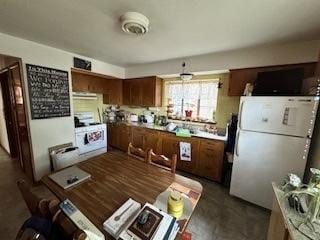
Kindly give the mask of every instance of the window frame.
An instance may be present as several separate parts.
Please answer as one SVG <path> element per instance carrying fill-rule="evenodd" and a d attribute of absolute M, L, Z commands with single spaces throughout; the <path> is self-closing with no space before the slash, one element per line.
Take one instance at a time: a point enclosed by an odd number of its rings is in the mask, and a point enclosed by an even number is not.
<path fill-rule="evenodd" d="M 217 78 L 201 79 L 194 79 L 187 81 L 184 82 L 185 86 L 187 84 L 198 84 L 201 86 L 200 84 L 203 83 L 213 83 L 217 85 L 217 88 L 216 99 L 212 99 L 212 101 L 215 101 L 215 105 L 212 114 L 211 118 L 207 119 L 211 122 L 211 121 L 215 121 L 214 116 L 214 112 L 218 111 L 217 110 L 217 105 L 219 93 L 219 85 L 220 79 L 218 76 Z M 163 96 L 164 104 L 162 105 L 166 106 L 168 105 L 169 91 L 169 85 L 176 84 L 183 84 L 183 80 L 177 79 L 169 80 L 171 79 L 167 79 L 165 80 L 164 81 Z M 196 106 L 196 119 L 192 119 L 192 121 L 201 122 L 199 119 L 200 115 L 201 104 L 201 100 L 200 96 L 201 92 L 201 88 L 199 90 Z M 184 111 L 186 108 L 185 98 L 183 97 L 181 100 L 181 110 L 180 112 L 181 116 L 185 116 Z"/>

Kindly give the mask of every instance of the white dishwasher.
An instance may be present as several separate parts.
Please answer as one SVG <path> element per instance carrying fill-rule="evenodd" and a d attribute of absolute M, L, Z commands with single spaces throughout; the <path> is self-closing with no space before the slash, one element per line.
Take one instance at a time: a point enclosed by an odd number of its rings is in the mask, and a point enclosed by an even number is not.
<path fill-rule="evenodd" d="M 93 125 L 75 128 L 76 141 L 76 145 L 79 149 L 79 154 L 83 154 L 107 147 L 107 131 L 106 124 L 95 124 L 97 125 Z"/>

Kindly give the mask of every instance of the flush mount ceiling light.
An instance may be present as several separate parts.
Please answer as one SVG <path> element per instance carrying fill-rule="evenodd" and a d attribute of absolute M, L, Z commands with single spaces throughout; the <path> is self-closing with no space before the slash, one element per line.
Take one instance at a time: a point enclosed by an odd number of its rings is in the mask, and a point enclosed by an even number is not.
<path fill-rule="evenodd" d="M 147 17 L 142 14 L 135 12 L 127 12 L 120 17 L 120 19 L 122 26 L 122 30 L 127 33 L 137 35 L 143 35 L 147 33 L 149 29 L 149 21 Z"/>
<path fill-rule="evenodd" d="M 182 73 L 180 75 L 180 79 L 184 81 L 187 81 L 192 79 L 193 75 L 192 73 L 186 73 L 185 71 L 185 67 L 186 65 L 184 61 L 182 64 Z"/>

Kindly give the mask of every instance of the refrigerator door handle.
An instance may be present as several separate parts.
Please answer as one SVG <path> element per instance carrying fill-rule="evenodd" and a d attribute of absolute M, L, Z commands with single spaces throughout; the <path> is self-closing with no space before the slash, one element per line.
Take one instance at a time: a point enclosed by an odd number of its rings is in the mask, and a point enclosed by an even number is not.
<path fill-rule="evenodd" d="M 244 102 L 242 101 L 240 105 L 239 114 L 239 128 L 242 129 L 242 114 L 243 106 Z"/>
<path fill-rule="evenodd" d="M 239 145 L 238 141 L 240 133 L 240 131 L 238 131 L 236 135 L 235 146 L 235 154 L 238 158 L 239 154 L 239 152 L 238 145 Z"/>

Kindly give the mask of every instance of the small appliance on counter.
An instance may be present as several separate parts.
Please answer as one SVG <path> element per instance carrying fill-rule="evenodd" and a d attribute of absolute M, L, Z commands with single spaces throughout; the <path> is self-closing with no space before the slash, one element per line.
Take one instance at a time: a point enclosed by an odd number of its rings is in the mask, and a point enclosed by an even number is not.
<path fill-rule="evenodd" d="M 153 123 L 154 121 L 154 117 L 151 115 L 145 115 L 145 119 L 146 123 Z"/>
<path fill-rule="evenodd" d="M 104 112 L 103 113 L 104 118 L 104 122 L 109 123 L 120 122 L 125 121 L 125 115 L 124 110 L 119 109 L 119 106 L 111 106 L 107 108 L 106 108 Z"/>
<path fill-rule="evenodd" d="M 170 132 L 174 131 L 177 127 L 174 123 L 170 123 L 166 126 L 166 130 Z"/>
<path fill-rule="evenodd" d="M 129 118 L 131 122 L 138 122 L 139 120 L 138 115 L 136 114 L 130 114 L 130 118 Z"/>

